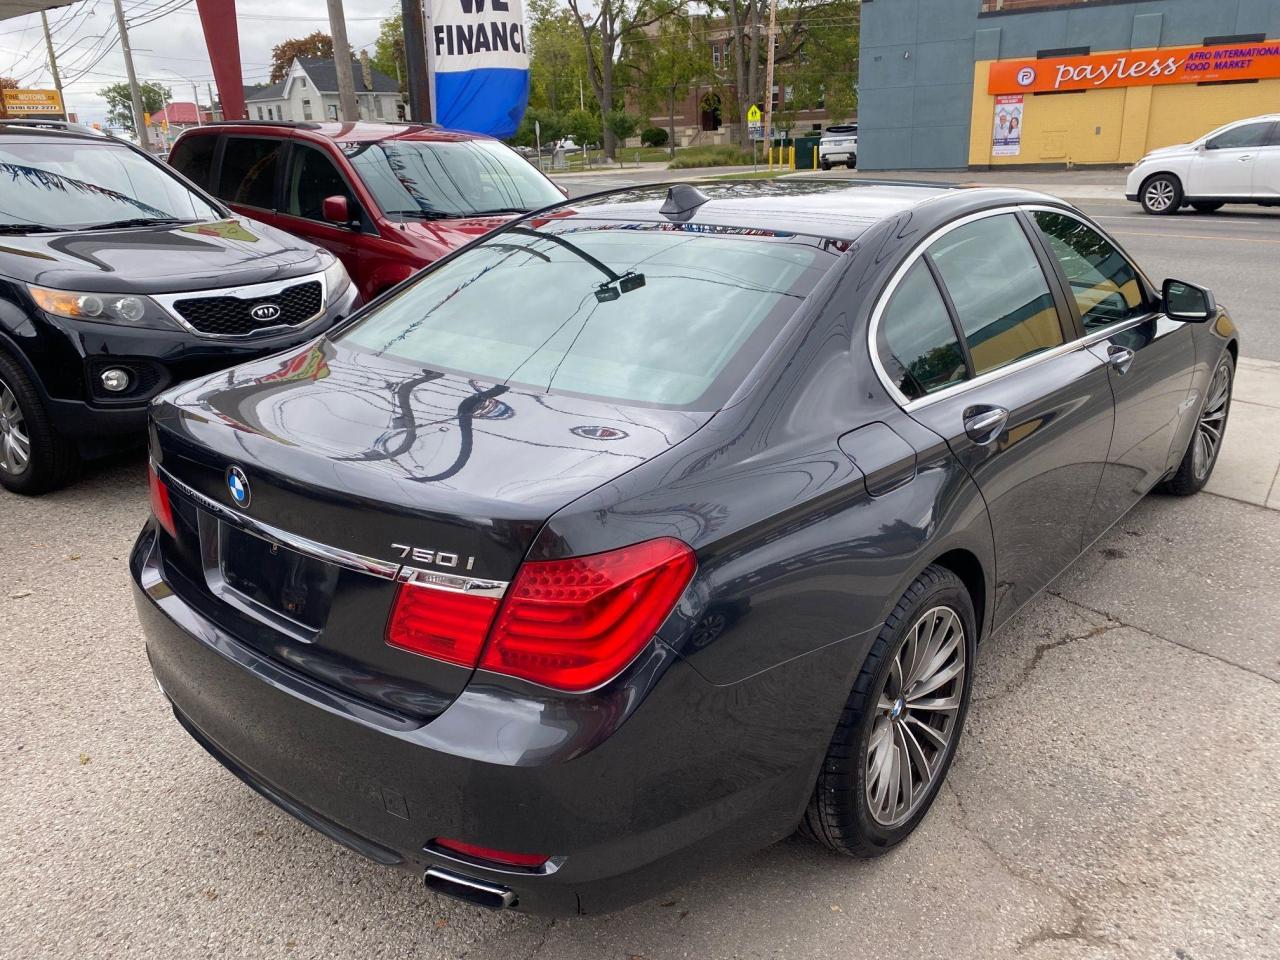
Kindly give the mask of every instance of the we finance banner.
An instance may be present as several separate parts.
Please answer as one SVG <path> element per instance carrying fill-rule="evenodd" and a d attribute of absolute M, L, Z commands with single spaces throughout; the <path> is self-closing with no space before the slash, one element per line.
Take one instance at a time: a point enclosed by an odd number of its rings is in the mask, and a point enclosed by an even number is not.
<path fill-rule="evenodd" d="M 433 89 L 434 121 L 444 126 L 507 139 L 517 131 L 527 106 L 529 89 L 529 59 L 526 43 L 522 0 L 428 0 L 428 53 Z"/>

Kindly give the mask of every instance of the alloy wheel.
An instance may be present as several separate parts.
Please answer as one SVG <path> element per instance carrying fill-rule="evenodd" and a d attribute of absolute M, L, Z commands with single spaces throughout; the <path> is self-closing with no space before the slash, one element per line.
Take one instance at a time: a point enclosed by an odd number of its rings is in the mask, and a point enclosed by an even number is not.
<path fill-rule="evenodd" d="M 1204 480 L 1213 465 L 1220 448 L 1225 426 L 1230 395 L 1230 370 L 1225 362 L 1218 367 L 1208 391 L 1208 398 L 1197 425 L 1194 441 L 1192 467 L 1196 481 Z"/>
<path fill-rule="evenodd" d="M 912 816 L 930 794 L 954 737 L 964 688 L 967 649 L 964 625 L 958 613 L 948 606 L 937 606 L 924 613 L 908 632 L 893 660 L 878 697 L 866 757 L 866 797 L 872 817 L 883 827 L 897 826 Z"/>
<path fill-rule="evenodd" d="M 26 430 L 25 420 L 13 391 L 4 381 L 0 379 L 0 469 L 11 475 L 16 476 L 24 472 L 30 463 L 31 442 Z"/>
<path fill-rule="evenodd" d="M 1167 210 L 1174 201 L 1175 193 L 1175 188 L 1173 183 L 1166 179 L 1157 179 L 1148 184 L 1145 194 L 1146 205 L 1152 210 L 1159 212 Z"/>

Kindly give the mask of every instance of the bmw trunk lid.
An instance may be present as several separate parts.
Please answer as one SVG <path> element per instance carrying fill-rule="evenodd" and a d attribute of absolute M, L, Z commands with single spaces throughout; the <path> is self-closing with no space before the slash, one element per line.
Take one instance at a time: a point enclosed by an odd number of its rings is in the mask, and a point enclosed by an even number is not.
<path fill-rule="evenodd" d="M 389 710 L 424 720 L 443 710 L 467 683 L 472 670 L 391 647 L 383 636 L 399 585 L 397 577 L 420 571 L 456 584 L 461 576 L 497 593 L 512 578 L 541 526 L 558 509 L 687 438 L 710 419 L 710 414 L 630 406 L 593 399 L 534 392 L 413 366 L 323 341 L 180 387 L 152 408 L 152 457 L 171 490 L 177 537 L 161 537 L 165 572 L 170 585 L 231 635 L 291 667 Z"/>

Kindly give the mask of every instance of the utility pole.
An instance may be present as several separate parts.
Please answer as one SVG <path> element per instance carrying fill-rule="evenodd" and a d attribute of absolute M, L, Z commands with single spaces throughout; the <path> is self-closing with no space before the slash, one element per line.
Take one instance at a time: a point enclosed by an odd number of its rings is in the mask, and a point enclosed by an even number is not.
<path fill-rule="evenodd" d="M 351 53 L 346 31 L 342 0 L 327 0 L 328 11 L 339 91 L 342 119 L 347 122 L 356 122 L 359 118 L 358 108 L 355 93 Z"/>
<path fill-rule="evenodd" d="M 136 76 L 121 0 L 113 0 L 127 76 L 130 88 L 134 118 L 134 124 L 140 146 L 145 151 L 150 151 L 150 141 L 144 122 L 144 107 L 140 88 Z"/>
<path fill-rule="evenodd" d="M 772 158 L 773 138 L 772 122 L 775 52 L 776 16 L 777 0 L 770 0 L 769 20 L 765 85 L 764 96 L 764 135 Z"/>
<path fill-rule="evenodd" d="M 419 123 L 429 123 L 432 119 L 432 105 L 424 22 L 421 0 L 402 0 L 401 4 L 405 49 L 406 86 L 408 94 L 410 119 Z"/>
<path fill-rule="evenodd" d="M 211 120 L 217 120 L 224 119 L 224 117 L 214 115 L 214 96 L 211 84 L 207 83 L 207 91 L 210 104 Z M 219 115 L 222 111 L 219 108 Z"/>
<path fill-rule="evenodd" d="M 193 102 L 195 106 L 195 122 L 197 127 L 203 126 L 199 102 L 197 84 L 191 80 L 193 93 Z M 212 100 L 211 102 L 211 110 L 212 108 Z"/>
<path fill-rule="evenodd" d="M 55 88 L 63 105 L 64 117 L 69 118 L 61 81 L 46 13 L 42 10 L 40 14 L 46 42 L 49 63 Z"/>

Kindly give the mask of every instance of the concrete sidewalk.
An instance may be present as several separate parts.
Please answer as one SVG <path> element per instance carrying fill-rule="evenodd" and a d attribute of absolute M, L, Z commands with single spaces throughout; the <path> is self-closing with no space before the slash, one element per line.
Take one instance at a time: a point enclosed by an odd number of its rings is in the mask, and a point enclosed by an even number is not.
<path fill-rule="evenodd" d="M 1213 475 L 1205 489 L 1210 493 L 1280 511 L 1280 363 L 1245 357 L 1239 361 L 1226 435 Z"/>

